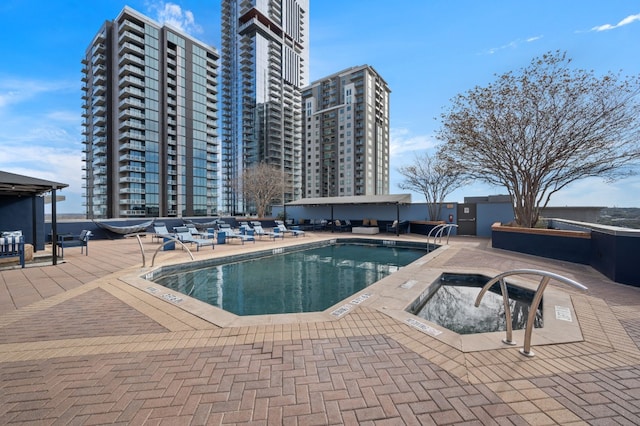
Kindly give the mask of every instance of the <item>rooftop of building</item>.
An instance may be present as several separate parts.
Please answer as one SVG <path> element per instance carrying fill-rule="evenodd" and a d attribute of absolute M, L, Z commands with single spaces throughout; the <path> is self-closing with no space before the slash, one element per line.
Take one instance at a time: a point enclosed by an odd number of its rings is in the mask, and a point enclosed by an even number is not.
<path fill-rule="evenodd" d="M 559 273 L 587 285 L 587 293 L 549 284 L 569 295 L 584 339 L 573 343 L 546 345 L 534 340 L 535 358 L 523 357 L 515 346 L 481 351 L 461 351 L 386 314 L 383 308 L 364 302 L 336 320 L 305 322 L 295 319 L 249 326 L 221 327 L 152 294 L 125 283 L 125 276 L 144 273 L 140 248 L 136 239 L 91 241 L 88 257 L 73 249 L 66 250 L 63 264 L 0 270 L 0 422 L 49 424 L 66 423 L 141 423 L 412 424 L 478 423 L 485 424 L 639 424 L 640 416 L 640 289 L 614 283 L 589 267 L 492 249 L 488 238 L 452 237 L 447 248 L 419 268 L 459 269 L 490 268 L 503 271 L 520 268 L 537 268 Z M 253 244 L 229 244 L 193 253 L 199 259 L 299 243 L 300 239 L 287 238 L 283 241 L 260 241 Z M 158 262 L 163 264 L 189 260 L 186 251 L 159 252 Z M 159 245 L 146 238 L 142 240 L 148 262 Z M 335 234 L 308 232 L 305 241 L 335 238 Z M 423 241 L 425 236 L 408 234 L 397 238 Z"/>

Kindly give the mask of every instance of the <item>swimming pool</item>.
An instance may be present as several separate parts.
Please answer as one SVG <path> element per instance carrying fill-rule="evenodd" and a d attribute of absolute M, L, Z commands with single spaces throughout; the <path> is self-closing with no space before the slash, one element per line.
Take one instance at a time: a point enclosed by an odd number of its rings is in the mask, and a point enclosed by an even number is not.
<path fill-rule="evenodd" d="M 189 264 L 159 272 L 148 278 L 163 286 L 238 315 L 256 315 L 323 311 L 414 261 L 426 254 L 426 245 L 421 243 L 406 243 L 399 247 L 395 242 L 371 240 L 366 243 L 353 241 L 324 243 L 320 245 L 308 246 L 284 253 L 272 251 L 216 260 L 214 264 L 193 266 Z"/>
<path fill-rule="evenodd" d="M 483 299 L 479 307 L 474 306 L 475 301 L 482 287 L 488 282 L 490 278 L 479 274 L 456 274 L 446 273 L 441 275 L 439 279 L 426 295 L 415 302 L 409 307 L 408 311 L 421 318 L 439 325 L 461 335 L 492 332 L 507 330 L 504 311 L 504 304 L 498 283 L 491 287 Z M 534 291 L 507 284 L 513 329 L 517 330 L 525 328 Z M 539 328 L 543 326 L 543 314 L 540 307 L 536 313 L 534 327 Z"/>

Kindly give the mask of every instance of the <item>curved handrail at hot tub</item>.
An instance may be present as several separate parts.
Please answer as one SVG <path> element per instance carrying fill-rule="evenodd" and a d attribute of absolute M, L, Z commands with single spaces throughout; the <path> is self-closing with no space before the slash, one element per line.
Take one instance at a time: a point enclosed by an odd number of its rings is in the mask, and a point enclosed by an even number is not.
<path fill-rule="evenodd" d="M 448 245 L 450 233 L 452 228 L 456 228 L 459 226 L 456 224 L 443 223 L 439 224 L 431 229 L 427 236 L 427 250 L 429 251 L 430 246 L 429 243 L 433 232 L 434 238 L 434 246 L 439 238 L 441 241 L 444 230 L 447 229 L 447 243 Z"/>
<path fill-rule="evenodd" d="M 523 355 L 530 357 L 535 355 L 531 349 L 531 337 L 533 329 L 536 312 L 542 299 L 542 295 L 548 284 L 551 279 L 564 283 L 581 290 L 587 290 L 587 287 L 573 280 L 558 274 L 547 271 L 531 269 L 519 269 L 505 272 L 498 275 L 487 282 L 478 295 L 475 301 L 475 307 L 478 307 L 483 297 L 492 285 L 499 281 L 501 290 L 505 312 L 506 329 L 506 338 L 502 340 L 505 344 L 514 345 L 517 343 L 512 340 L 512 330 L 511 313 L 509 308 L 507 287 L 503 278 L 514 275 L 534 275 L 542 277 L 531 303 L 525 329 L 524 346 L 520 351 Z"/>

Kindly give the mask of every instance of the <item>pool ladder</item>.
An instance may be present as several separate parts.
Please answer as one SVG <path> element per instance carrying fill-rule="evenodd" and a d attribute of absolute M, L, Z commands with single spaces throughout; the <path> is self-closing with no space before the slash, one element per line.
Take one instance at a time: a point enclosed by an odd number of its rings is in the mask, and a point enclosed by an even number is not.
<path fill-rule="evenodd" d="M 189 249 L 181 240 L 176 237 L 171 235 L 163 236 L 166 240 L 156 249 L 152 258 L 151 267 L 155 266 L 154 265 L 155 259 L 159 251 L 164 248 L 167 244 L 177 243 L 182 246 L 182 248 L 186 250 L 190 256 L 191 260 L 195 260 L 195 259 L 192 253 Z M 143 245 L 140 237 L 149 235 L 152 236 L 156 235 L 155 233 L 145 232 L 141 232 L 137 233 L 128 234 L 124 235 L 125 238 L 136 237 L 138 242 L 142 257 L 142 267 L 144 268 L 146 265 L 146 259 Z"/>
<path fill-rule="evenodd" d="M 506 272 L 500 274 L 491 279 L 482 289 L 475 300 L 475 307 L 478 307 L 483 297 L 492 285 L 499 282 L 502 295 L 505 313 L 506 327 L 506 338 L 502 340 L 504 344 L 513 345 L 517 345 L 512 336 L 512 327 L 511 314 L 507 287 L 504 278 L 514 275 L 533 275 L 541 277 L 539 284 L 531 303 L 526 324 L 524 342 L 524 347 L 520 349 L 520 353 L 531 358 L 535 355 L 531 348 L 531 339 L 536 313 L 541 302 L 543 293 L 551 279 L 564 283 L 581 290 L 587 290 L 587 287 L 575 281 L 555 273 L 540 270 L 528 269 L 520 269 Z"/>
<path fill-rule="evenodd" d="M 448 245 L 451 229 L 459 227 L 455 224 L 442 223 L 438 225 L 431 229 L 427 237 L 427 252 L 431 251 L 430 250 L 430 241 L 432 234 L 434 237 L 434 246 L 438 240 L 440 241 L 442 240 L 442 236 L 445 230 L 447 231 L 447 238 L 446 242 Z"/>

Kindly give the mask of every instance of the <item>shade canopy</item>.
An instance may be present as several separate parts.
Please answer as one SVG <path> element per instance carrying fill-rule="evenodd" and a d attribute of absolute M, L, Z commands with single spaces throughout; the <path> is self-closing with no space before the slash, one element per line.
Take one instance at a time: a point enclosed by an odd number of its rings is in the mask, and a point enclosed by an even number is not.
<path fill-rule="evenodd" d="M 0 171 L 0 195 L 9 196 L 25 196 L 40 195 L 50 191 L 68 187 L 68 184 L 50 181 L 11 173 L 3 171 Z"/>
<path fill-rule="evenodd" d="M 378 204 L 411 204 L 411 194 L 390 194 L 388 195 L 356 196 L 332 197 L 305 198 L 286 203 L 285 206 L 302 206 L 347 205 Z"/>

